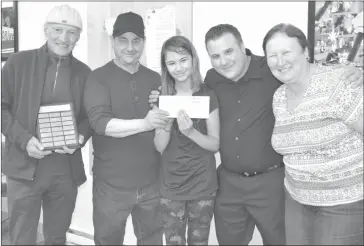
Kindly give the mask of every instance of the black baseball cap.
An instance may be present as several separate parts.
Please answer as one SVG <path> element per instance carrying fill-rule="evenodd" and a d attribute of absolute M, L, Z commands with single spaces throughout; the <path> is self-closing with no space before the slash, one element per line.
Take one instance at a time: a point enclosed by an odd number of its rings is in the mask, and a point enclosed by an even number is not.
<path fill-rule="evenodd" d="M 145 35 L 144 30 L 145 28 L 143 20 L 141 16 L 135 13 L 131 12 L 130 12 L 119 14 L 114 24 L 113 29 L 113 34 L 112 34 L 114 38 L 123 34 L 127 32 L 131 32 L 144 39 Z"/>

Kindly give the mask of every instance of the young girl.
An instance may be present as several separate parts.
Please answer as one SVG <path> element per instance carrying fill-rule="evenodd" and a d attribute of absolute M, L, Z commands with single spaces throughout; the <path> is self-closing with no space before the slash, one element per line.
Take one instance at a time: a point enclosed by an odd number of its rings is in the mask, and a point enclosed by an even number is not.
<path fill-rule="evenodd" d="M 216 163 L 214 154 L 219 150 L 219 121 L 218 102 L 215 93 L 203 84 L 199 69 L 199 60 L 194 46 L 187 38 L 180 36 L 174 36 L 167 40 L 163 45 L 161 53 L 162 81 L 162 95 L 191 96 L 210 96 L 210 113 L 208 119 L 190 119 L 186 112 L 181 110 L 176 119 L 171 119 L 162 129 L 156 129 L 154 141 L 157 150 L 162 154 L 161 201 L 161 207 L 163 215 L 163 225 L 165 232 L 167 245 L 186 245 L 185 232 L 188 225 L 188 245 L 207 245 L 209 236 L 210 226 L 214 208 L 214 198 L 217 188 Z"/>

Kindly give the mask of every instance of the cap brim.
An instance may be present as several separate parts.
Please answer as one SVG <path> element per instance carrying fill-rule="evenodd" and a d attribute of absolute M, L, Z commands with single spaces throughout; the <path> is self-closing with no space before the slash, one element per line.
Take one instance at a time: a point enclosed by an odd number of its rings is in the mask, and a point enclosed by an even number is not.
<path fill-rule="evenodd" d="M 68 23 L 63 23 L 52 21 L 47 21 L 46 24 L 56 24 L 69 26 L 73 27 L 78 28 L 81 30 L 82 30 L 82 28 L 76 25 L 75 25 Z"/>
<path fill-rule="evenodd" d="M 139 37 L 139 38 L 143 38 L 143 39 L 145 38 L 144 34 L 135 32 L 133 31 L 128 30 L 126 31 L 114 31 L 112 35 L 114 38 L 119 36 L 125 33 L 129 32 L 133 33 Z"/>

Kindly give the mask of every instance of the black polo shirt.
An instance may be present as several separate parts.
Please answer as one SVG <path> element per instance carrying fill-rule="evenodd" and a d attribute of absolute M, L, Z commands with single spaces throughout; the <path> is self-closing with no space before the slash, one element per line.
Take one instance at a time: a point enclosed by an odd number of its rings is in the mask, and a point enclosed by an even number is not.
<path fill-rule="evenodd" d="M 222 165 L 229 170 L 237 173 L 266 171 L 268 167 L 282 163 L 282 156 L 274 151 L 271 144 L 271 138 L 275 120 L 272 108 L 272 101 L 274 92 L 281 84 L 271 73 L 264 57 L 254 55 L 246 48 L 246 54 L 252 58 L 248 69 L 246 73 L 239 81 L 235 82 L 224 77 L 216 72 L 215 69 L 211 69 L 207 72 L 205 83 L 214 90 L 218 97 L 221 127 L 220 134 L 220 152 Z"/>

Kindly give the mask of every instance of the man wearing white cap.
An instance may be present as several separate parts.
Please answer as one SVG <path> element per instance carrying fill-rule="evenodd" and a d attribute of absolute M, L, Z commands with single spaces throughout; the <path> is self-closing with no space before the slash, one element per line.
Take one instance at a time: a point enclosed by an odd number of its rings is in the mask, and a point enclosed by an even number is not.
<path fill-rule="evenodd" d="M 6 138 L 2 171 L 7 177 L 8 193 L 10 245 L 16 245 L 23 244 L 32 245 L 36 244 L 38 226 L 41 208 L 43 208 L 43 231 L 45 244 L 57 244 L 64 245 L 66 241 L 66 233 L 70 225 L 77 194 L 77 187 L 86 181 L 85 171 L 80 148 L 68 148 L 64 146 L 54 151 L 44 150 L 44 146 L 37 137 L 37 121 L 40 105 L 72 103 L 79 136 L 79 143 L 81 147 L 85 144 L 92 132 L 82 105 L 83 97 L 83 87 L 91 69 L 72 55 L 72 51 L 80 37 L 82 29 L 82 21 L 79 13 L 67 5 L 53 7 L 44 23 L 44 31 L 47 41 L 45 45 L 38 49 L 23 51 L 16 53 L 9 57 L 2 70 L 2 116 L 1 121 L 3 134 Z"/>

